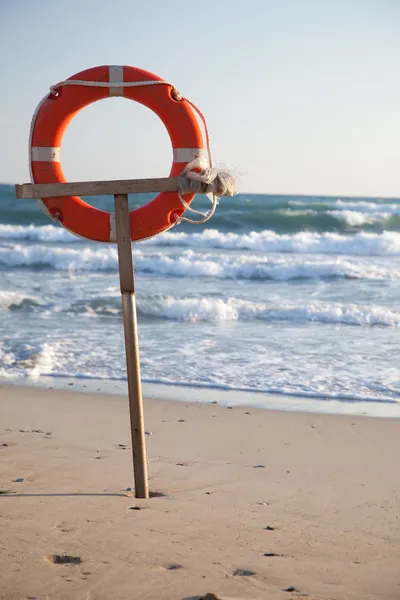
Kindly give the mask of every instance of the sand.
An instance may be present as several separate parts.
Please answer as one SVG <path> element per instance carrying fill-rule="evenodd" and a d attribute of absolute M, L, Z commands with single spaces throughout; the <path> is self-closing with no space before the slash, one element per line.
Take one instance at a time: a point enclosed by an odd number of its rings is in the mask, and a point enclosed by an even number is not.
<path fill-rule="evenodd" d="M 150 488 L 157 497 L 137 501 L 128 489 L 133 484 L 127 399 L 121 397 L 2 386 L 0 390 L 0 598 L 9 600 L 26 598 L 90 600 L 147 599 L 197 599 L 210 592 L 220 598 L 253 599 L 400 599 L 400 517 L 399 420 L 258 410 L 146 400 L 145 407 Z"/>

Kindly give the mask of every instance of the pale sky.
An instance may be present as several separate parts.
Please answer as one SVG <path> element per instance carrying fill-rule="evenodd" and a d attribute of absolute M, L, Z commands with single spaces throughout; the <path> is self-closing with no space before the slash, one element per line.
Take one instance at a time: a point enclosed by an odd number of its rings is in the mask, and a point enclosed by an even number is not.
<path fill-rule="evenodd" d="M 400 0 L 203 0 L 199 3 L 176 0 L 0 0 L 0 182 L 21 183 L 29 180 L 27 144 L 32 114 L 49 87 L 83 69 L 103 64 L 130 65 L 149 70 L 175 85 L 185 97 L 196 103 L 208 119 L 214 160 L 229 165 L 241 174 L 240 192 L 344 195 L 400 196 Z M 65 134 L 61 157 L 65 176 L 70 180 L 152 177 L 169 175 L 172 154 L 168 136 L 160 120 L 150 110 L 126 99 L 111 98 L 87 107 L 73 121 Z"/>

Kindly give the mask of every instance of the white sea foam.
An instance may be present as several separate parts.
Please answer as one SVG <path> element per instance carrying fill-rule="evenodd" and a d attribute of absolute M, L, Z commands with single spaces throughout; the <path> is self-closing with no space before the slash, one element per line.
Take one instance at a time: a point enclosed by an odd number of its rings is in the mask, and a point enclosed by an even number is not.
<path fill-rule="evenodd" d="M 0 247 L 0 265 L 7 267 L 33 267 L 31 266 L 52 268 L 58 270 L 76 270 L 101 271 L 115 269 L 117 265 L 117 249 L 112 246 L 91 246 L 80 249 L 45 246 L 32 246 L 16 245 L 12 247 Z"/>
<path fill-rule="evenodd" d="M 287 303 L 280 304 L 256 302 L 236 298 L 222 299 L 211 297 L 185 298 L 178 298 L 171 296 L 160 296 L 144 299 L 138 298 L 138 309 L 142 315 L 181 321 L 197 322 L 202 321 L 214 322 L 231 321 L 243 321 L 259 319 L 266 321 L 281 321 L 301 323 L 311 322 L 344 324 L 362 326 L 378 325 L 383 326 L 400 326 L 400 311 L 393 310 L 388 308 L 375 305 L 368 306 L 355 304 L 313 302 L 302 305 Z"/>
<path fill-rule="evenodd" d="M 138 295 L 137 306 L 140 317 L 154 318 L 185 322 L 206 322 L 211 323 L 245 321 L 252 321 L 306 323 L 326 323 L 359 326 L 375 326 L 398 327 L 400 323 L 400 310 L 382 306 L 351 303 L 313 301 L 301 304 L 292 302 L 259 302 L 232 297 L 225 299 L 211 296 L 182 297 L 158 294 L 160 295 Z M 111 316 L 121 315 L 121 306 L 120 299 L 116 294 L 96 297 L 89 300 L 78 301 L 61 307 L 55 306 L 47 310 L 48 315 L 61 311 L 86 317 Z"/>
<path fill-rule="evenodd" d="M 0 377 L 7 378 L 11 378 L 17 376 L 24 376 L 35 380 L 44 375 L 51 375 L 57 364 L 57 354 L 59 343 L 48 344 L 50 343 L 44 343 L 36 347 L 30 344 L 18 343 L 15 342 L 13 347 L 7 349 L 4 343 L 0 345 Z"/>
<path fill-rule="evenodd" d="M 211 254 L 199 254 L 192 250 L 188 250 L 180 256 L 168 256 L 163 253 L 137 256 L 135 260 L 137 271 L 147 272 L 156 274 L 186 277 L 213 277 L 223 279 L 247 279 L 287 281 L 297 279 L 316 279 L 341 278 L 375 280 L 391 280 L 400 278 L 400 268 L 384 265 L 352 261 L 340 257 L 335 259 L 325 258 L 308 258 L 296 256 L 266 256 L 242 254 L 215 255 Z"/>
<path fill-rule="evenodd" d="M 7 239 L 56 243 L 65 243 L 82 242 L 82 239 L 72 234 L 60 225 L 53 225 L 51 224 L 42 226 L 30 225 L 22 225 L 0 224 L 0 239 L 7 240 Z"/>
<path fill-rule="evenodd" d="M 41 303 L 40 299 L 34 297 L 26 294 L 13 291 L 8 291 L 0 290 L 0 311 L 8 310 L 15 308 L 21 308 L 25 306 L 33 306 L 38 305 Z"/>
<path fill-rule="evenodd" d="M 315 201 L 309 202 L 307 198 L 302 199 L 304 200 L 289 200 L 288 205 L 293 206 L 304 207 L 304 205 L 318 207 L 336 207 L 331 210 L 335 209 L 339 211 L 355 211 L 365 213 L 377 213 L 384 212 L 393 215 L 400 214 L 400 203 L 392 202 L 379 202 L 351 200 L 352 199 L 344 200 L 339 199 L 335 200 L 329 198 L 314 202 Z M 313 210 L 312 208 L 304 210 Z"/>
<path fill-rule="evenodd" d="M 380 223 L 383 223 L 393 216 L 393 213 L 387 212 L 381 212 L 373 213 L 363 212 L 352 210 L 331 210 L 326 213 L 344 222 L 348 225 L 354 227 L 361 227 L 365 225 L 372 225 Z"/>
<path fill-rule="evenodd" d="M 339 199 L 333 204 L 341 210 L 348 210 L 366 213 L 378 213 L 383 212 L 388 213 L 392 215 L 400 214 L 400 203 L 388 203 L 386 202 L 378 203 L 366 201 L 343 200 Z"/>
<path fill-rule="evenodd" d="M 152 239 L 141 242 L 141 245 L 174 246 L 180 247 L 246 250 L 265 252 L 311 253 L 328 254 L 367 255 L 400 255 L 400 232 L 386 231 L 381 233 L 361 232 L 351 235 L 344 235 L 336 233 L 321 233 L 304 231 L 292 234 L 279 234 L 271 230 L 245 233 L 222 232 L 215 229 L 207 229 L 200 232 L 188 233 L 176 229 L 160 235 Z M 58 226 L 48 225 L 44 226 L 0 225 L 0 239 L 9 240 L 13 239 L 55 243 L 59 244 L 84 241 Z M 116 246 L 106 246 L 94 244 L 87 245 L 95 251 L 99 248 L 105 249 L 104 257 L 117 256 L 114 252 Z M 26 257 L 31 253 L 32 258 L 29 264 L 33 264 L 35 247 L 26 247 Z M 45 254 L 45 245 L 38 252 L 35 260 L 40 262 Z M 345 213 L 343 218 L 352 219 L 355 225 L 361 217 L 356 215 L 350 216 Z M 4 258 L 0 257 L 1 264 L 5 264 Z M 86 252 L 86 256 L 90 257 L 90 252 Z M 69 254 L 73 262 L 73 254 Z"/>
<path fill-rule="evenodd" d="M 137 249 L 134 251 L 136 272 L 182 277 L 211 277 L 221 279 L 247 279 L 287 281 L 297 279 L 319 279 L 340 278 L 374 280 L 391 280 L 400 279 L 400 268 L 377 262 L 371 263 L 361 258 L 357 261 L 351 260 L 341 257 L 334 258 L 324 257 L 307 257 L 300 255 L 269 255 L 229 253 L 222 255 L 200 253 L 191 249 L 185 250 L 182 254 L 170 256 L 162 252 L 154 252 L 146 254 Z M 34 266 L 64 271 L 80 270 L 94 272 L 118 270 L 118 260 L 116 248 L 108 246 L 92 246 L 81 249 L 40 246 L 27 246 L 17 245 L 11 248 L 0 248 L 0 264 L 9 268 Z"/>
<path fill-rule="evenodd" d="M 374 255 L 378 256 L 391 255 L 400 255 L 400 233 L 385 231 L 381 233 L 374 233 L 362 232 L 352 235 L 343 235 L 335 233 L 321 233 L 303 231 L 293 234 L 279 234 L 269 230 L 258 232 L 251 232 L 246 234 L 226 233 L 212 229 L 198 233 L 188 234 L 184 232 L 167 232 L 149 242 L 155 245 L 183 246 L 195 248 L 217 248 L 266 252 L 285 252 L 290 253 L 358 255 Z"/>
<path fill-rule="evenodd" d="M 342 209 L 344 210 L 335 209 L 322 211 L 313 209 L 283 209 L 279 213 L 292 218 L 307 216 L 318 217 L 330 216 L 353 227 L 361 227 L 364 225 L 369 225 L 382 224 L 395 215 L 400 213 L 400 206 L 397 212 L 392 211 L 384 212 L 376 210 L 377 211 L 360 211 L 349 209 Z"/>

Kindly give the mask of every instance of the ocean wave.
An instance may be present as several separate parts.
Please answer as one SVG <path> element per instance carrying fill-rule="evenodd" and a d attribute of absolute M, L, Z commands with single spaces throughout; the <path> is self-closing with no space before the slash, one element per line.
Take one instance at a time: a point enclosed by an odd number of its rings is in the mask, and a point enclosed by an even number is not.
<path fill-rule="evenodd" d="M 209 277 L 221 279 L 264 280 L 286 281 L 302 279 L 332 279 L 337 278 L 375 280 L 391 280 L 400 278 L 400 268 L 386 266 L 375 264 L 365 264 L 340 258 L 334 259 L 310 259 L 303 257 L 286 257 L 247 255 L 233 255 L 217 256 L 210 254 L 199 254 L 192 250 L 188 250 L 179 256 L 168 256 L 162 253 L 147 255 L 140 255 L 134 258 L 137 272 L 182 277 Z"/>
<path fill-rule="evenodd" d="M 393 213 L 387 212 L 375 212 L 375 213 L 352 210 L 330 210 L 325 213 L 329 215 L 351 227 L 362 227 L 366 225 L 387 224 L 393 216 Z"/>
<path fill-rule="evenodd" d="M 188 234 L 183 232 L 167 232 L 150 241 L 154 245 L 165 245 L 198 248 L 208 248 L 258 251 L 263 252 L 277 252 L 309 254 L 373 255 L 377 256 L 394 255 L 400 255 L 400 233 L 385 231 L 381 233 L 362 232 L 351 235 L 345 235 L 334 233 L 299 232 L 294 234 L 279 234 L 270 230 L 242 234 L 221 232 L 217 230 L 210 229 L 199 233 Z"/>
<path fill-rule="evenodd" d="M 254 231 L 246 234 L 226 233 L 213 229 L 208 229 L 199 233 L 167 232 L 155 238 L 142 242 L 143 246 L 181 247 L 194 249 L 212 249 L 241 250 L 268 253 L 317 254 L 360 256 L 400 256 L 400 232 L 385 231 L 381 233 L 363 232 L 350 235 L 344 235 L 336 233 L 326 233 L 322 234 L 306 231 L 293 234 L 279 234 L 270 230 L 258 232 Z M 42 266 L 57 269 L 72 269 L 103 270 L 115 268 L 117 257 L 116 246 L 88 243 L 81 249 L 58 247 L 43 245 L 15 245 L 11 247 L 7 243 L 0 248 L 0 265 L 5 267 Z M 140 256 L 140 252 L 136 247 L 135 251 Z"/>
<path fill-rule="evenodd" d="M 398 206 L 396 211 L 383 211 L 379 210 L 367 211 L 351 209 L 346 209 L 330 208 L 323 206 L 317 210 L 314 208 L 296 208 L 282 209 L 276 212 L 275 215 L 281 215 L 290 218 L 294 220 L 306 217 L 311 217 L 314 219 L 309 219 L 308 224 L 318 226 L 318 219 L 321 226 L 321 231 L 323 231 L 323 226 L 327 224 L 326 217 L 330 217 L 351 227 L 361 227 L 365 225 L 371 225 L 388 223 L 393 217 L 400 216 L 400 206 Z M 306 226 L 308 222 L 303 222 Z"/>
<path fill-rule="evenodd" d="M 0 291 L 0 311 L 8 310 L 27 309 L 29 310 L 34 308 L 44 306 L 41 300 L 30 295 L 13 291 Z"/>
<path fill-rule="evenodd" d="M 213 296 L 187 297 L 156 294 L 154 295 L 138 295 L 137 300 L 137 310 L 140 318 L 149 319 L 160 319 L 185 322 L 207 322 L 211 323 L 261 320 L 268 322 L 318 323 L 354 325 L 355 326 L 375 326 L 396 327 L 400 326 L 400 310 L 377 305 L 364 305 L 353 303 L 333 303 L 316 301 L 300 304 L 285 302 L 259 302 L 232 297 L 225 299 Z M 120 294 L 117 289 L 112 293 L 70 302 L 56 302 L 41 307 L 41 314 L 49 319 L 58 312 L 83 317 L 114 317 L 121 318 L 122 312 Z"/>
<path fill-rule="evenodd" d="M 390 203 L 386 202 L 359 201 L 353 200 L 343 200 L 339 199 L 334 202 L 334 206 L 338 207 L 341 210 L 347 210 L 360 212 L 367 213 L 377 213 L 384 212 L 388 214 L 395 215 L 400 214 L 400 205 L 398 202 L 394 202 Z"/>
<path fill-rule="evenodd" d="M 75 270 L 98 271 L 116 270 L 118 263 L 118 256 L 116 247 L 112 246 L 91 246 L 85 247 L 79 250 L 72 248 L 62 248 L 47 246 L 34 246 L 17 245 L 10 247 L 0 247 L 0 265 L 7 268 L 26 267 L 34 267 L 49 268 L 57 270 Z"/>
<path fill-rule="evenodd" d="M 400 311 L 392 310 L 388 308 L 379 306 L 367 306 L 355 304 L 330 303 L 314 302 L 304 305 L 284 303 L 279 304 L 256 302 L 234 298 L 230 298 L 226 300 L 210 297 L 188 298 L 178 298 L 171 296 L 155 296 L 148 298 L 139 298 L 138 303 L 138 312 L 143 316 L 161 318 L 171 320 L 197 322 L 204 321 L 212 322 L 253 320 L 258 319 L 266 321 L 281 321 L 301 323 L 314 322 L 366 326 L 377 325 L 382 326 L 400 326 Z"/>
<path fill-rule="evenodd" d="M 25 225 L 0 224 L 0 239 L 7 240 L 20 240 L 37 242 L 60 243 L 65 243 L 82 242 L 82 239 L 74 235 L 60 225 L 54 225 L 50 224 L 46 225 L 33 225 L 35 224 Z"/>
<path fill-rule="evenodd" d="M 253 250 L 269 252 L 320 253 L 357 254 L 368 255 L 400 254 L 400 209 L 389 211 L 382 206 L 383 210 L 373 211 L 331 208 L 321 212 L 311 209 L 270 211 L 266 210 L 264 215 L 260 215 L 252 227 L 245 227 L 245 222 L 239 233 L 233 221 L 230 225 L 229 212 L 222 218 L 227 219 L 227 223 L 212 222 L 216 228 L 204 228 L 200 231 L 188 231 L 179 226 L 154 238 L 140 242 L 140 245 L 161 245 L 184 246 L 194 248 L 218 248 Z M 62 245 L 69 244 L 97 245 L 74 235 L 57 224 L 39 225 L 24 225 L 0 224 L 0 240 Z M 268 225 L 268 229 L 262 230 L 262 222 Z M 363 228 L 367 231 L 354 231 Z"/>
<path fill-rule="evenodd" d="M 373 264 L 362 259 L 356 261 L 343 258 L 307 257 L 300 255 L 270 255 L 266 256 L 231 253 L 220 255 L 197 252 L 189 248 L 178 255 L 169 256 L 163 252 L 145 253 L 135 248 L 135 272 L 174 277 L 208 277 L 220 279 L 288 281 L 302 279 L 332 279 L 336 278 L 374 280 L 393 280 L 400 279 L 400 267 L 379 264 L 376 260 Z M 72 248 L 57 248 L 45 246 L 27 246 L 17 245 L 11 248 L 0 248 L 0 265 L 7 268 L 26 267 L 44 268 L 65 271 L 114 272 L 118 270 L 118 255 L 115 247 L 105 246 L 91 246 L 79 250 Z"/>
<path fill-rule="evenodd" d="M 57 355 L 60 345 L 58 342 L 52 344 L 46 343 L 35 345 L 28 343 L 21 342 L 17 340 L 13 340 L 12 342 L 0 344 L 0 376 L 6 379 L 18 376 L 28 377 L 35 380 L 44 375 L 51 375 L 53 371 L 58 365 L 57 359 Z"/>
<path fill-rule="evenodd" d="M 328 210 L 349 211 L 354 211 L 371 214 L 384 212 L 393 215 L 400 214 L 400 202 L 379 202 L 351 199 L 344 200 L 340 199 L 326 198 L 317 200 L 313 200 L 305 196 L 302 200 L 288 200 L 287 204 L 290 207 L 294 206 L 298 207 L 302 210 L 311 210 L 317 212 Z"/>

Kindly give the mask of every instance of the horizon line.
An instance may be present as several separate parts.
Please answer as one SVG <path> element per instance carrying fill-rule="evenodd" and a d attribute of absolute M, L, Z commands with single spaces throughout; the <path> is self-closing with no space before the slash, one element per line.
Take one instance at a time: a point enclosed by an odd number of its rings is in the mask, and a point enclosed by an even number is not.
<path fill-rule="evenodd" d="M 329 198 L 334 198 L 341 199 L 339 198 L 371 199 L 400 200 L 400 194 L 397 196 L 372 195 L 368 194 L 366 195 L 350 194 L 318 193 L 295 193 L 273 192 L 249 192 L 241 191 L 236 194 L 236 196 L 249 195 L 263 195 L 268 196 L 291 197 L 306 197 Z M 0 186 L 12 186 L 21 185 L 21 183 L 0 182 Z M 137 194 L 129 194 L 131 197 Z M 32 182 L 24 182 L 28 184 Z M 102 195 L 99 195 L 100 198 Z"/>

